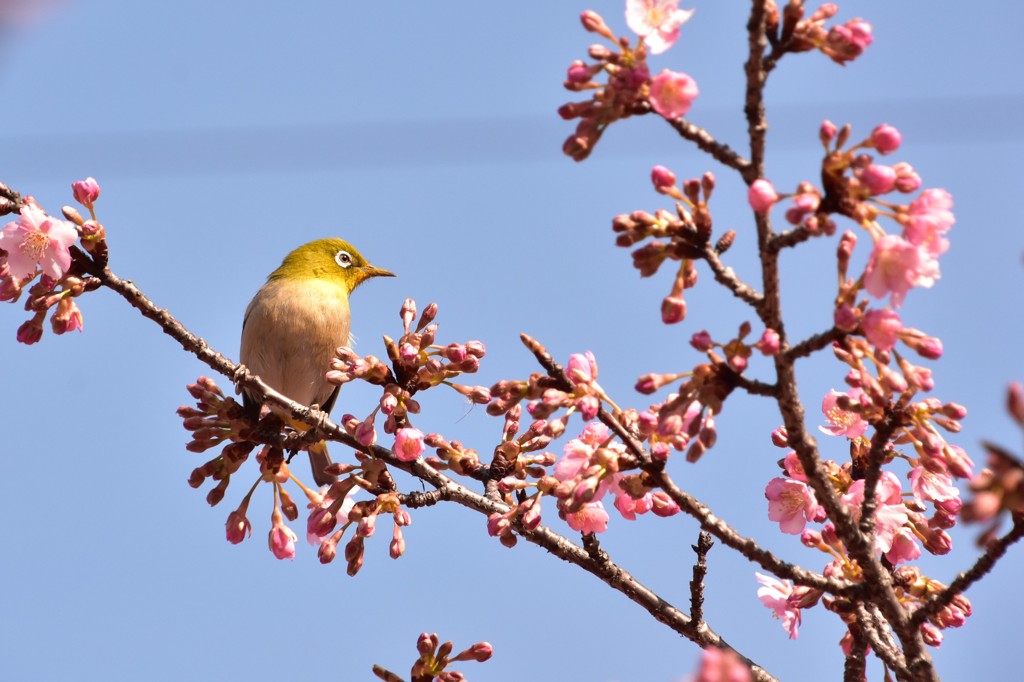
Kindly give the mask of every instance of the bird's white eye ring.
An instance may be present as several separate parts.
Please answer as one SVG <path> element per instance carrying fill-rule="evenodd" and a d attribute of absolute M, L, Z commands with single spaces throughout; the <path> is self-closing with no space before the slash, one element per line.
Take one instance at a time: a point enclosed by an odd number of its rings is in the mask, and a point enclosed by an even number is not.
<path fill-rule="evenodd" d="M 352 258 L 350 254 L 346 251 L 343 250 L 338 252 L 335 256 L 335 260 L 338 265 L 343 268 L 349 268 L 352 264 Z"/>

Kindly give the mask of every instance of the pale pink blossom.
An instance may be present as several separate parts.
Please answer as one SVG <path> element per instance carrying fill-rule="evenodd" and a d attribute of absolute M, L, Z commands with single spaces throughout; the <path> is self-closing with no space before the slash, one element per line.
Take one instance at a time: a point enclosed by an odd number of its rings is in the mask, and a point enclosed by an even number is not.
<path fill-rule="evenodd" d="M 690 109 L 699 92 L 697 85 L 693 79 L 685 73 L 675 72 L 665 69 L 652 79 L 650 86 L 649 100 L 654 110 L 668 120 L 673 120 L 683 117 Z"/>
<path fill-rule="evenodd" d="M 751 671 L 740 659 L 736 652 L 730 649 L 722 649 L 712 646 L 704 650 L 697 676 L 693 682 L 751 682 Z"/>
<path fill-rule="evenodd" d="M 405 462 L 411 462 L 417 459 L 425 450 L 424 434 L 418 429 L 411 427 L 397 429 L 395 436 L 395 444 L 392 451 L 399 460 Z"/>
<path fill-rule="evenodd" d="M 784 458 L 783 462 L 783 466 L 788 476 L 795 481 L 807 482 L 807 476 L 796 452 L 791 449 Z"/>
<path fill-rule="evenodd" d="M 0 233 L 0 248 L 7 252 L 7 261 L 10 277 L 24 279 L 35 274 L 37 265 L 41 266 L 43 274 L 57 280 L 67 271 L 71 264 L 70 246 L 74 244 L 78 237 L 77 231 L 71 223 L 48 216 L 36 204 L 25 204 L 21 210 L 19 220 L 7 223 Z"/>
<path fill-rule="evenodd" d="M 616 490 L 614 504 L 616 508 L 625 519 L 630 520 L 635 520 L 637 514 L 644 514 L 651 510 L 654 504 L 651 493 L 647 493 L 637 500 L 621 489 Z"/>
<path fill-rule="evenodd" d="M 789 633 L 790 639 L 796 639 L 798 635 L 798 628 L 802 620 L 800 608 L 791 602 L 791 597 L 795 597 L 792 583 L 788 580 L 782 581 L 770 576 L 755 572 L 755 577 L 762 585 L 757 592 L 757 596 L 765 606 L 773 610 L 773 617 L 781 619 L 783 628 Z"/>
<path fill-rule="evenodd" d="M 889 551 L 885 552 L 885 557 L 890 563 L 894 565 L 918 559 L 921 555 L 921 548 L 914 533 L 909 527 L 904 526 L 897 529 L 892 539 Z"/>
<path fill-rule="evenodd" d="M 949 242 L 942 235 L 949 231 L 956 220 L 951 210 L 953 203 L 951 195 L 943 189 L 926 189 L 909 206 L 905 226 L 905 237 L 910 243 L 923 248 L 931 255 L 938 256 L 948 250 Z"/>
<path fill-rule="evenodd" d="M 854 388 L 845 394 L 831 389 L 823 400 L 822 405 L 822 410 L 828 422 L 828 426 L 818 426 L 822 432 L 831 435 L 844 435 L 848 438 L 854 439 L 863 435 L 868 425 L 861 415 L 855 412 L 841 409 L 837 404 L 839 397 L 844 395 L 856 402 L 864 395 L 860 389 Z"/>
<path fill-rule="evenodd" d="M 923 466 L 916 466 L 908 474 L 915 499 L 919 504 L 925 501 L 938 502 L 947 502 L 959 499 L 960 491 L 952 482 L 951 476 L 947 473 L 935 472 Z"/>
<path fill-rule="evenodd" d="M 603 504 L 599 501 L 586 503 L 579 511 L 566 513 L 566 521 L 572 529 L 586 534 L 603 532 L 607 530 L 609 516 Z"/>
<path fill-rule="evenodd" d="M 679 38 L 681 26 L 690 19 L 694 10 L 678 10 L 679 0 L 627 0 L 625 14 L 628 27 L 642 38 L 652 54 L 659 54 L 669 49 Z"/>
<path fill-rule="evenodd" d="M 780 523 L 780 530 L 784 533 L 797 535 L 803 531 L 807 522 L 812 521 L 818 512 L 818 505 L 813 492 L 807 484 L 800 481 L 779 477 L 771 480 L 765 489 L 765 496 L 769 503 L 769 520 Z"/>
<path fill-rule="evenodd" d="M 898 129 L 888 124 L 881 124 L 872 131 L 870 138 L 871 145 L 881 154 L 885 155 L 896 151 L 900 146 L 902 139 L 902 135 Z"/>
<path fill-rule="evenodd" d="M 587 351 L 583 354 L 577 353 L 571 355 L 566 368 L 566 373 L 570 381 L 575 384 L 588 384 L 596 380 L 598 371 L 596 359 L 591 351 Z"/>
<path fill-rule="evenodd" d="M 868 341 L 879 350 L 885 351 L 890 350 L 894 347 L 899 337 L 899 332 L 903 330 L 903 324 L 898 314 L 888 308 L 874 310 L 870 310 L 866 312 L 861 321 L 861 328 Z"/>
<path fill-rule="evenodd" d="M 900 307 L 908 291 L 915 286 L 930 287 L 939 276 L 937 261 L 919 247 L 899 236 L 893 235 L 885 235 L 876 241 L 863 277 L 865 290 L 877 299 L 891 294 L 891 304 L 896 307 Z"/>
<path fill-rule="evenodd" d="M 903 501 L 901 484 L 893 472 L 884 471 L 880 476 L 875 493 L 877 507 L 874 516 L 874 545 L 877 552 L 887 554 L 891 552 L 897 535 L 910 519 Z M 848 505 L 855 520 L 859 522 L 864 498 L 865 480 L 861 479 L 854 482 L 842 497 L 843 502 Z M 894 555 L 904 556 L 909 551 L 905 545 L 908 538 L 901 536 L 900 545 Z"/>
<path fill-rule="evenodd" d="M 748 189 L 748 202 L 753 210 L 758 213 L 765 213 L 779 200 L 779 196 L 771 182 L 765 179 L 757 179 L 752 183 Z"/>

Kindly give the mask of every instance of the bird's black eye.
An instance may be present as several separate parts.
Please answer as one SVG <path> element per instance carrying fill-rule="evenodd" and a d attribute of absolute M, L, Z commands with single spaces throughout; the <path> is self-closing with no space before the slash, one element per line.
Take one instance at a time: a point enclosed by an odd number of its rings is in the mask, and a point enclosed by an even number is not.
<path fill-rule="evenodd" d="M 346 251 L 343 250 L 338 252 L 335 256 L 335 260 L 338 265 L 343 268 L 349 268 L 352 264 L 352 256 Z"/>

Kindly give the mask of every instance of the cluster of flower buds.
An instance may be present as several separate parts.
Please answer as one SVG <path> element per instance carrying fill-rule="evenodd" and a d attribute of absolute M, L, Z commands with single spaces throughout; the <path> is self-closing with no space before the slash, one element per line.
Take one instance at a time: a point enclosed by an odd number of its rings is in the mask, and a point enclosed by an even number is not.
<path fill-rule="evenodd" d="M 893 582 L 898 591 L 900 601 L 908 611 L 913 612 L 931 599 L 946 590 L 946 585 L 923 575 L 916 566 L 901 566 L 893 573 Z M 954 596 L 950 603 L 928 618 L 921 626 L 921 631 L 927 644 L 937 648 L 944 639 L 941 630 L 963 626 L 972 614 L 973 608 L 969 599 L 961 594 Z"/>
<path fill-rule="evenodd" d="M 462 682 L 466 679 L 460 672 L 446 670 L 453 663 L 467 661 L 486 662 L 493 654 L 493 647 L 488 642 L 479 642 L 459 653 L 452 656 L 453 644 L 450 640 L 441 644 L 436 633 L 422 633 L 417 640 L 418 659 L 414 663 L 411 670 L 411 678 L 413 682 L 429 680 L 439 682 Z M 386 682 L 404 682 L 401 677 L 375 664 L 373 671 L 376 677 Z"/>
<path fill-rule="evenodd" d="M 384 340 L 391 367 L 373 355 L 362 357 L 348 347 L 338 348 L 325 379 L 338 386 L 356 379 L 384 387 L 378 407 L 362 422 L 348 414 L 342 421 L 347 430 L 366 446 L 376 442 L 374 419 L 378 410 L 385 415 L 384 431 L 389 434 L 394 434 L 409 423 L 409 415 L 418 413 L 421 405 L 411 396 L 420 391 L 444 384 L 476 404 L 487 404 L 492 397 L 486 387 L 457 384 L 451 380 L 463 374 L 476 373 L 486 352 L 485 345 L 478 341 L 470 341 L 464 344 L 452 343 L 444 346 L 433 343 L 438 327 L 434 320 L 438 311 L 437 304 L 430 304 L 417 319 L 416 301 L 406 299 L 400 311 L 404 332 L 398 341 L 386 336 Z"/>
<path fill-rule="evenodd" d="M 526 408 L 533 418 L 544 420 L 562 408 L 579 412 L 586 421 L 596 418 L 602 402 L 610 401 L 597 381 L 598 367 L 594 354 L 588 352 L 572 354 L 566 367 L 566 374 L 572 387 L 572 391 L 564 391 L 562 382 L 539 373 L 534 373 L 525 381 L 502 380 L 490 388 L 492 399 L 486 411 L 493 416 L 504 414 L 524 399 L 530 400 Z"/>
<path fill-rule="evenodd" d="M 201 453 L 228 441 L 220 453 L 193 471 L 189 479 L 189 485 L 197 489 L 209 478 L 217 482 L 217 486 L 208 493 L 207 500 L 213 506 L 223 498 L 230 478 L 246 460 L 257 443 L 247 440 L 254 426 L 242 406 L 231 397 L 226 397 L 213 380 L 206 377 L 201 377 L 194 383 L 187 386 L 188 391 L 197 402 L 195 407 L 181 406 L 176 412 L 183 420 L 183 427 L 191 433 L 192 439 L 186 446 L 187 451 Z M 269 461 L 284 460 L 280 453 Z"/>
<path fill-rule="evenodd" d="M 92 254 L 99 266 L 106 264 L 106 245 L 102 227 L 95 219 L 95 212 L 89 221 L 84 221 L 74 208 L 64 206 L 64 214 L 71 222 L 51 217 L 30 197 L 26 197 L 21 206 L 18 219 L 6 224 L 0 232 L 0 301 L 16 302 L 26 290 L 25 310 L 33 316 L 19 327 L 16 337 L 20 343 L 33 344 L 41 339 L 47 314 L 51 309 L 50 322 L 53 332 L 58 335 L 83 328 L 82 314 L 74 299 L 100 286 L 99 280 L 87 276 L 80 264 L 73 259 L 71 249 L 80 238 L 83 247 Z M 99 195 L 99 186 L 93 178 L 73 183 L 74 197 L 93 212 L 94 203 Z M 14 205 L 5 198 L 1 214 L 10 212 Z"/>
<path fill-rule="evenodd" d="M 696 285 L 698 275 L 693 261 L 707 257 L 712 231 L 712 218 L 707 204 L 715 187 L 715 176 L 709 172 L 699 179 L 688 179 L 679 186 L 674 172 L 663 166 L 655 166 L 651 173 L 651 180 L 655 190 L 676 200 L 675 213 L 660 209 L 653 214 L 641 210 L 616 216 L 611 224 L 618 246 L 627 248 L 649 238 L 654 239 L 632 252 L 633 264 L 643 278 L 654 275 L 667 260 L 679 261 L 679 265 L 670 292 L 662 301 L 661 312 L 663 323 L 670 324 L 681 322 L 687 316 L 683 291 Z M 734 231 L 727 231 L 714 246 L 713 250 L 720 255 L 731 246 L 735 238 Z"/>
<path fill-rule="evenodd" d="M 789 52 L 802 52 L 817 49 L 838 64 L 843 65 L 859 57 L 873 41 L 871 24 L 859 18 L 826 28 L 826 22 L 838 13 L 839 7 L 833 3 L 825 3 L 809 16 L 805 16 L 804 2 L 791 1 L 787 3 L 782 13 L 782 20 L 780 25 L 777 6 L 773 0 L 769 0 L 769 13 L 767 25 L 769 39 L 773 46 Z"/>
<path fill-rule="evenodd" d="M 558 113 L 565 120 L 579 119 L 576 130 L 564 143 L 562 152 L 579 162 L 589 156 L 607 127 L 616 121 L 647 110 L 646 101 L 649 89 L 650 73 L 646 61 L 647 51 L 642 42 L 632 48 L 628 38 L 616 38 L 602 18 L 594 12 L 588 11 L 581 15 L 582 24 L 586 30 L 608 39 L 614 45 L 612 49 L 600 44 L 591 45 L 588 56 L 595 61 L 592 65 L 578 59 L 570 65 L 564 87 L 573 92 L 591 92 L 591 98 L 584 101 L 566 103 L 559 108 Z M 593 79 L 602 73 L 607 74 L 607 81 L 601 84 Z"/>
<path fill-rule="evenodd" d="M 670 48 L 678 39 L 681 25 L 689 19 L 693 11 L 678 10 L 678 0 L 662 0 L 656 3 L 644 2 L 627 3 L 626 19 L 629 26 L 640 38 L 634 47 L 627 37 L 616 37 L 602 17 L 589 9 L 580 16 L 584 29 L 611 42 L 611 48 L 601 44 L 592 45 L 587 52 L 594 63 L 576 60 L 569 67 L 563 87 L 573 92 L 591 92 L 591 99 L 566 103 L 559 108 L 559 115 L 566 120 L 580 119 L 575 132 L 564 143 L 562 152 L 579 162 L 589 156 L 607 127 L 618 120 L 653 110 L 670 120 L 678 119 L 687 113 L 698 94 L 697 84 L 686 74 L 665 69 L 652 79 L 647 62 L 647 53 L 658 54 Z M 602 73 L 608 78 L 605 82 L 594 81 Z"/>

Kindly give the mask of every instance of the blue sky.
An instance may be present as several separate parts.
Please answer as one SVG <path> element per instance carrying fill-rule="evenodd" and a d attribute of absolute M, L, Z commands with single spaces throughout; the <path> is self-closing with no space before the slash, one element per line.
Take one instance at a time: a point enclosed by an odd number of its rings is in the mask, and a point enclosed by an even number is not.
<path fill-rule="evenodd" d="M 440 341 L 482 340 L 488 348 L 479 383 L 526 376 L 536 368 L 517 338 L 524 331 L 546 343 L 558 359 L 589 348 L 599 358 L 602 384 L 619 403 L 647 407 L 631 386 L 646 371 L 685 371 L 698 360 L 686 340 L 702 327 L 725 339 L 749 315 L 706 276 L 689 296 L 689 318 L 677 328 L 660 325 L 658 309 L 672 276 L 639 280 L 626 251 L 614 247 L 609 221 L 618 213 L 669 206 L 649 188 L 648 170 L 659 162 L 690 178 L 712 169 L 720 181 L 712 206 L 717 229 L 737 229 L 730 265 L 753 274 L 753 226 L 740 181 L 650 117 L 614 125 L 589 161 L 577 165 L 559 153 L 570 127 L 553 113 L 571 95 L 560 88 L 565 68 L 594 41 L 578 27 L 578 12 L 592 7 L 624 34 L 622 2 L 302 3 L 96 0 L 58 3 L 32 23 L 8 24 L 0 35 L 0 89 L 6 95 L 0 141 L 0 179 L 55 211 L 70 200 L 70 183 L 91 174 L 101 182 L 100 217 L 108 231 L 113 267 L 217 349 L 236 358 L 242 312 L 265 277 L 295 245 L 324 236 L 342 236 L 398 279 L 370 282 L 353 297 L 353 326 L 360 352 L 381 354 L 380 335 L 400 333 L 399 308 L 404 297 L 440 304 Z M 306 544 L 294 562 L 279 562 L 266 550 L 270 495 L 253 501 L 254 538 L 237 547 L 224 542 L 223 522 L 242 491 L 212 510 L 184 481 L 202 459 L 188 453 L 175 408 L 189 401 L 184 386 L 207 369 L 107 291 L 81 299 L 86 331 L 25 347 L 14 342 L 21 306 L 0 307 L 7 538 L 0 565 L 8 592 L 0 625 L 0 678 L 13 680 L 104 679 L 368 679 L 374 662 L 407 673 L 418 633 L 432 630 L 460 646 L 487 639 L 497 651 L 491 662 L 461 668 L 474 682 L 519 678 L 667 682 L 692 671 L 699 651 L 594 579 L 523 542 L 511 552 L 486 536 L 484 518 L 456 507 L 415 511 L 405 558 L 389 560 L 386 533 L 370 539 L 363 573 L 349 579 L 341 563 L 322 568 Z M 943 339 L 947 356 L 933 365 L 939 398 L 965 403 L 971 411 L 956 441 L 981 462 L 980 438 L 1018 447 L 1020 441 L 1002 407 L 1006 382 L 1024 377 L 1019 351 L 1023 237 L 1018 222 L 1023 142 L 1017 122 L 1024 100 L 1018 30 L 1024 11 L 1016 5 L 905 2 L 843 2 L 839 19 L 867 18 L 877 39 L 863 58 L 844 69 L 815 54 L 786 57 L 769 85 L 769 174 L 781 189 L 817 176 L 817 126 L 823 118 L 852 123 L 858 135 L 885 121 L 904 130 L 901 158 L 955 198 L 957 221 L 937 286 L 909 294 L 903 319 Z M 676 479 L 741 530 L 786 557 L 820 570 L 823 560 L 769 523 L 762 492 L 780 454 L 767 440 L 779 417 L 759 400 L 736 395 L 720 418 L 720 442 L 697 466 L 674 463 Z M 756 599 L 752 565 L 718 545 L 711 553 L 706 608 L 712 628 L 782 679 L 836 679 L 840 664 L 838 619 L 820 608 L 807 612 L 799 641 L 791 642 Z M 743 150 L 744 2 L 700 2 L 678 45 L 650 64 L 689 72 L 702 89 L 689 119 Z M 995 677 L 1017 639 L 1014 616 L 1024 605 L 1018 581 L 1024 562 L 1019 548 L 970 594 L 976 614 L 934 654 L 948 679 Z M 613 522 L 602 543 L 637 578 L 685 608 L 697 524 L 681 516 Z M 830 320 L 834 242 L 822 239 L 784 258 L 784 307 L 791 335 L 813 334 Z M 490 452 L 502 425 L 452 394 L 431 391 L 417 425 Z M 800 387 L 813 424 L 822 395 L 842 381 L 843 368 L 825 357 L 800 365 Z M 947 583 L 976 556 L 972 531 L 954 531 L 955 552 L 923 567 Z M 374 393 L 352 385 L 343 391 L 334 415 L 370 412 Z"/>

